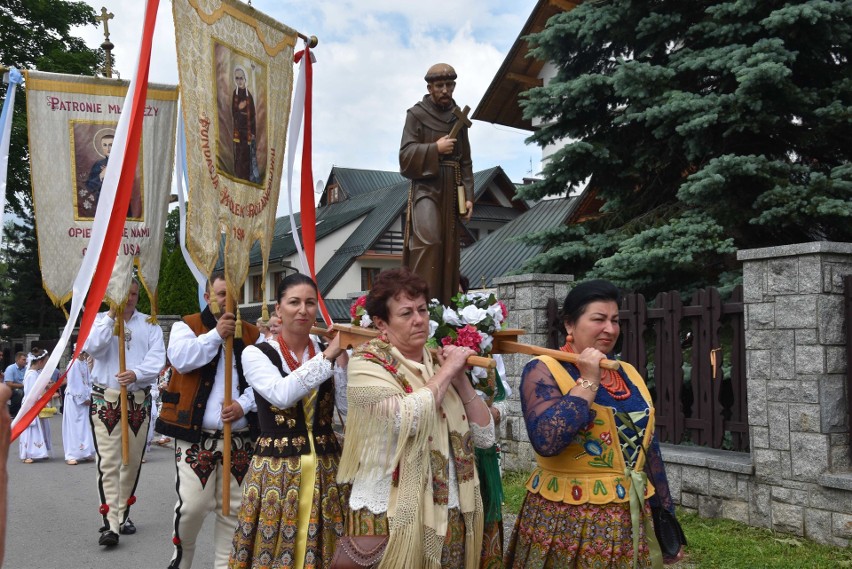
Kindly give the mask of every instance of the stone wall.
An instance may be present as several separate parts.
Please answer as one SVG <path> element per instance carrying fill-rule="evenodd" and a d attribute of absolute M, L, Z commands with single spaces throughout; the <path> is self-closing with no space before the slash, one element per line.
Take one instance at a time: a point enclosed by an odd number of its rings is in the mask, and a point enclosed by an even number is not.
<path fill-rule="evenodd" d="M 740 251 L 737 259 L 743 262 L 748 400 L 751 453 L 740 453 L 685 446 L 661 445 L 673 497 L 682 507 L 706 517 L 723 517 L 840 546 L 852 545 L 852 470 L 850 466 L 847 397 L 846 326 L 843 308 L 842 275 L 852 274 L 852 244 L 824 242 Z M 496 279 L 498 295 L 509 307 L 509 325 L 529 331 L 520 341 L 543 346 L 546 340 L 545 306 L 548 298 L 563 299 L 573 281 L 571 276 L 533 274 Z M 529 356 L 505 355 L 512 394 L 507 417 L 499 427 L 505 454 L 504 463 L 509 470 L 530 471 L 535 460 L 521 415 L 517 389 L 521 372 Z"/>

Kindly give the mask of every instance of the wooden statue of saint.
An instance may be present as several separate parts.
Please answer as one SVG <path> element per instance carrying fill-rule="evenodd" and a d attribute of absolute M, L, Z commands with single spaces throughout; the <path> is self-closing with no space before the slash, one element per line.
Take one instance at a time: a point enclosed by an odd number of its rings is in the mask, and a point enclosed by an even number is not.
<path fill-rule="evenodd" d="M 411 180 L 406 220 L 403 263 L 428 282 L 430 295 L 446 305 L 458 291 L 459 275 L 461 221 L 468 222 L 473 212 L 474 180 L 467 126 L 471 124 L 466 115 L 469 106 L 463 111 L 456 105 L 453 95 L 457 75 L 451 65 L 440 63 L 430 67 L 425 77 L 428 95 L 408 110 L 400 147 L 399 158 L 401 175 Z"/>

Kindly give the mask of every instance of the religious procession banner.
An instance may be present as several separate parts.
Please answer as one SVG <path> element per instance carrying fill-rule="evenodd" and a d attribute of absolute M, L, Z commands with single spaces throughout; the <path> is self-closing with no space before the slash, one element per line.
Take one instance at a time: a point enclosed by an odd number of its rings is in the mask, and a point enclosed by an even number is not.
<path fill-rule="evenodd" d="M 218 261 L 223 236 L 226 282 L 232 295 L 242 288 L 248 271 L 250 249 L 255 241 L 260 241 L 265 274 L 272 240 L 283 164 L 293 78 L 293 53 L 298 33 L 238 0 L 173 0 L 173 7 L 183 110 L 186 128 L 189 187 L 187 218 L 187 248 L 197 266 L 209 276 Z"/>
<path fill-rule="evenodd" d="M 56 305 L 61 305 L 70 299 L 73 284 L 88 245 L 105 171 L 129 82 L 94 77 L 76 76 L 29 71 L 26 78 L 29 150 L 39 257 L 45 290 Z M 140 151 L 123 238 L 104 300 L 118 305 L 126 299 L 129 288 L 129 276 L 136 264 L 140 279 L 155 303 L 174 159 L 174 137 L 177 114 L 177 86 L 153 85 L 148 88 Z"/>

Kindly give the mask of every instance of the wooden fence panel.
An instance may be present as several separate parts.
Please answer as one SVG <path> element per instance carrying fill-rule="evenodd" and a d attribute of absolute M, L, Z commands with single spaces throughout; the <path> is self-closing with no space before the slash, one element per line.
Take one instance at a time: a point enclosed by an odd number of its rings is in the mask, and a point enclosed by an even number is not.
<path fill-rule="evenodd" d="M 729 303 L 723 303 L 717 289 L 707 289 L 696 292 L 689 306 L 683 306 L 679 292 L 660 293 L 655 299 L 653 307 L 648 308 L 642 295 L 626 295 L 619 315 L 622 323 L 622 359 L 634 364 L 643 376 L 654 382 L 657 432 L 660 441 L 680 443 L 687 439 L 696 444 L 716 448 L 748 449 L 748 433 L 742 288 L 737 286 Z M 685 383 L 683 364 L 684 350 L 691 349 L 689 382 Z M 653 361 L 648 361 L 651 350 L 644 337 L 647 331 L 653 341 Z M 726 354 L 730 354 L 730 378 L 724 372 Z M 729 327 L 722 346 L 722 331 Z"/>

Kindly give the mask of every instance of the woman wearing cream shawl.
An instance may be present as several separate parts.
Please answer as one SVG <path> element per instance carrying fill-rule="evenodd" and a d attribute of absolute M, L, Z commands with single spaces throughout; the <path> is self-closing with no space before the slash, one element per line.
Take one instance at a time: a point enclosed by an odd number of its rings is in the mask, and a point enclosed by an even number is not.
<path fill-rule="evenodd" d="M 494 444 L 494 427 L 491 414 L 464 374 L 465 361 L 474 351 L 464 347 L 444 346 L 439 357 L 440 368 L 424 345 L 429 337 L 428 288 L 424 280 L 406 268 L 381 272 L 367 298 L 366 309 L 382 335 L 355 350 L 348 367 L 349 412 L 344 449 L 338 472 L 339 481 L 352 481 L 347 535 L 389 535 L 388 544 L 380 568 L 425 568 L 454 567 L 476 569 L 479 560 L 483 527 L 483 512 L 474 460 L 474 447 L 489 448 Z"/>

